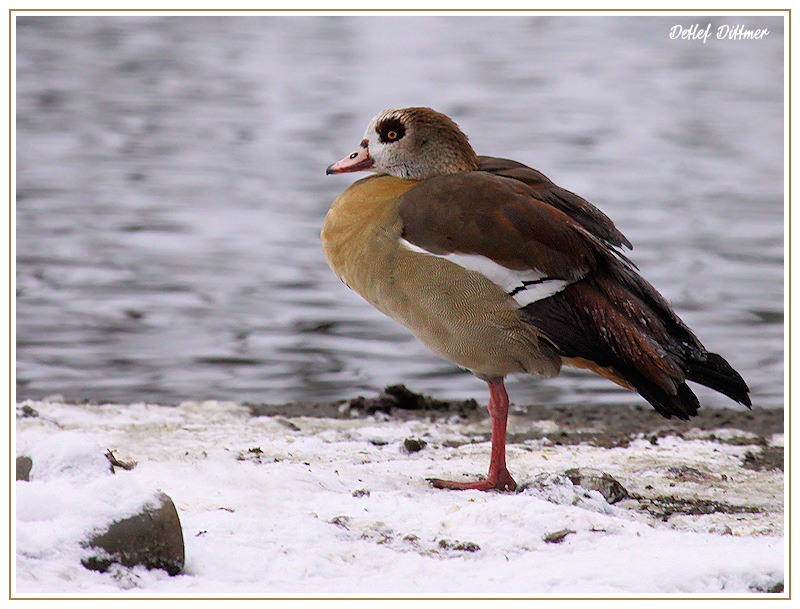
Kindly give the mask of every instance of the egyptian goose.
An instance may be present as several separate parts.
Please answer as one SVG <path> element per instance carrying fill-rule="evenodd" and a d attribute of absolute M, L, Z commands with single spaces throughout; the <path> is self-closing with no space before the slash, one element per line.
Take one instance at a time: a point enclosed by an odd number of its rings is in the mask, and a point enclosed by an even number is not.
<path fill-rule="evenodd" d="M 740 375 L 720 355 L 708 352 L 662 297 L 619 250 L 632 247 L 607 216 L 580 197 L 555 185 L 539 172 L 512 160 L 475 155 L 467 137 L 450 118 L 427 107 L 384 111 L 372 119 L 357 150 L 327 168 L 327 174 L 372 170 L 380 173 L 355 182 L 335 200 L 326 216 L 321 236 L 324 252 L 331 268 L 344 283 L 385 314 L 405 326 L 434 353 L 469 371 L 489 384 L 492 431 L 491 459 L 487 478 L 473 482 L 429 481 L 437 488 L 515 490 L 516 484 L 505 465 L 505 444 L 509 400 L 503 382 L 509 373 L 535 373 L 553 378 L 564 364 L 588 369 L 638 393 L 663 416 L 684 419 L 696 414 L 700 403 L 685 381 L 698 382 L 750 407 L 749 389 Z"/>

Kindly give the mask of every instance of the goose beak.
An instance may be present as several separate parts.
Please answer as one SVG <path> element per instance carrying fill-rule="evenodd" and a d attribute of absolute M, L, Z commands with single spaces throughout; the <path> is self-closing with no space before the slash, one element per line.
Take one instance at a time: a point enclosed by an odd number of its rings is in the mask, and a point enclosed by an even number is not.
<path fill-rule="evenodd" d="M 358 149 L 348 156 L 329 166 L 326 171 L 326 175 L 361 171 L 373 167 L 374 162 L 369 153 L 367 140 L 363 140 Z"/>

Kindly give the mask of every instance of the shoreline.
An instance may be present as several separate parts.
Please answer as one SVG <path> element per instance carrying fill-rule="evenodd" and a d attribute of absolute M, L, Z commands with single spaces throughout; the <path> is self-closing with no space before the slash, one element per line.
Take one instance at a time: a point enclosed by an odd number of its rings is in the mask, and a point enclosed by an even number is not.
<path fill-rule="evenodd" d="M 538 405 L 516 406 L 512 405 L 508 418 L 541 423 L 519 431 L 509 424 L 508 444 L 547 439 L 558 445 L 573 445 L 581 443 L 607 448 L 627 446 L 637 438 L 648 437 L 653 444 L 660 438 L 670 436 L 683 437 L 693 431 L 738 430 L 752 436 L 753 443 L 766 447 L 771 436 L 784 433 L 784 409 L 741 410 L 737 409 L 705 408 L 688 421 L 664 418 L 647 405 L 584 405 L 551 407 Z M 420 419 L 437 422 L 453 418 L 465 423 L 477 423 L 489 419 L 486 407 L 473 399 L 444 401 L 413 392 L 402 385 L 390 385 L 376 397 L 360 396 L 335 402 L 273 404 L 244 402 L 253 416 L 300 417 L 347 419 L 381 414 L 391 419 L 404 420 Z M 770 455 L 762 461 L 753 463 L 752 467 L 783 465 L 783 447 L 772 447 Z"/>

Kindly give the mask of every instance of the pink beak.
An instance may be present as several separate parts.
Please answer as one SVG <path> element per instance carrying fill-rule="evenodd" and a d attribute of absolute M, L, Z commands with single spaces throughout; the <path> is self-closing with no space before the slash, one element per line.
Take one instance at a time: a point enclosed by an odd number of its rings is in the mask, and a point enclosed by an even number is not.
<path fill-rule="evenodd" d="M 361 143 L 358 149 L 348 156 L 329 166 L 326 171 L 326 175 L 351 172 L 355 172 L 371 168 L 375 164 L 372 158 L 369 154 L 367 141 L 365 138 Z"/>

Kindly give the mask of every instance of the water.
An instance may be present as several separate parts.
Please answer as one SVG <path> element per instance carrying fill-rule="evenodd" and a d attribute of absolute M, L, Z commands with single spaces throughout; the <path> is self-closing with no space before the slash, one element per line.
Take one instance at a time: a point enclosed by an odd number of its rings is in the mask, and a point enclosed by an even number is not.
<path fill-rule="evenodd" d="M 510 157 L 536 167 L 559 184 L 586 197 L 613 218 L 635 247 L 631 257 L 711 349 L 725 355 L 751 384 L 756 407 L 782 407 L 784 370 L 783 29 L 779 18 L 483 16 L 477 17 L 143 17 L 28 16 L 17 20 L 16 281 L 17 398 L 40 398 L 57 393 L 71 400 L 180 402 L 189 399 L 282 402 L 340 399 L 373 392 L 396 381 L 440 398 L 486 398 L 483 383 L 430 354 L 403 329 L 376 312 L 343 286 L 327 268 L 319 246 L 319 229 L 329 204 L 355 177 L 324 175 L 325 167 L 355 148 L 369 119 L 383 108 L 425 104 L 451 115 L 465 129 L 478 153 Z M 641 399 L 583 371 L 566 371 L 555 381 L 517 376 L 507 384 L 516 403 L 635 403 Z M 672 25 L 711 22 L 770 28 L 761 41 L 670 40 Z M 703 404 L 731 406 L 727 398 L 699 389 Z"/>

